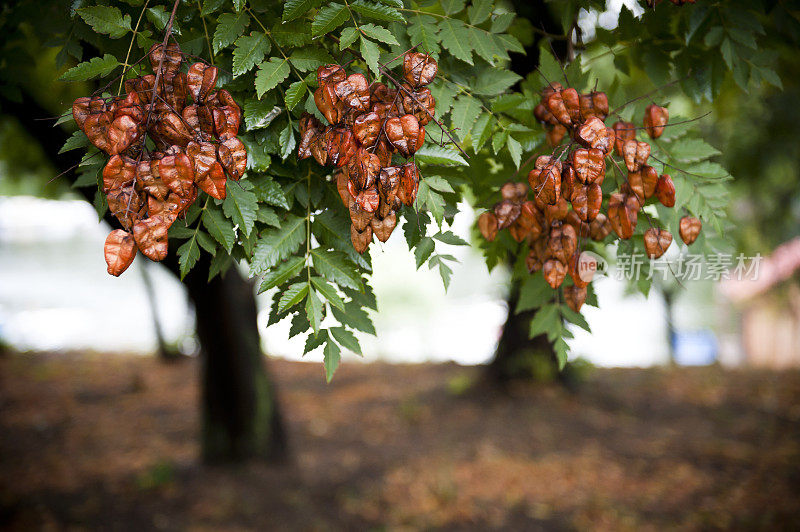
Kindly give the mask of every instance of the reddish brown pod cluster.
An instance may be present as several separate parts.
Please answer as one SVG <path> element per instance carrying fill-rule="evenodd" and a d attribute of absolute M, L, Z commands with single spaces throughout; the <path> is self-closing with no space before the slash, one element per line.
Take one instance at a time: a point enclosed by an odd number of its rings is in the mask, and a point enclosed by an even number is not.
<path fill-rule="evenodd" d="M 412 205 L 417 195 L 419 176 L 417 166 L 411 158 L 422 146 L 425 140 L 424 126 L 434 117 L 435 100 L 426 86 L 434 79 L 438 68 L 436 61 L 423 53 L 408 53 L 404 55 L 403 70 L 404 83 L 400 87 L 390 88 L 379 82 L 369 83 L 363 74 L 355 73 L 348 75 L 340 65 L 324 65 L 317 70 L 319 86 L 314 95 L 316 106 L 330 124 L 326 126 L 311 115 L 303 115 L 300 124 L 301 140 L 297 156 L 302 159 L 313 156 L 319 164 L 334 166 L 337 186 L 342 201 L 349 208 L 351 220 L 351 240 L 358 253 L 366 251 L 374 234 L 382 243 L 387 240 L 396 226 L 396 213 L 402 205 Z M 404 164 L 393 164 L 392 157 L 395 152 L 407 160 Z"/>
<path fill-rule="evenodd" d="M 109 274 L 117 276 L 124 272 L 134 259 L 137 248 L 151 260 L 158 261 L 165 259 L 168 250 L 167 233 L 169 228 L 196 200 L 199 189 L 217 199 L 225 198 L 227 177 L 238 181 L 247 167 L 247 153 L 244 145 L 237 137 L 242 115 L 239 107 L 227 90 L 214 91 L 218 69 L 203 63 L 191 64 L 186 73 L 181 71 L 183 53 L 176 44 L 166 45 L 156 44 L 149 51 L 148 58 L 155 74 L 125 80 L 126 95 L 114 98 L 81 97 L 72 104 L 73 117 L 80 128 L 94 145 L 111 156 L 104 168 L 102 189 L 111 212 L 119 221 L 125 230 L 114 230 L 107 238 L 104 250 Z M 151 152 L 144 142 L 151 138 L 155 149 Z"/>
<path fill-rule="evenodd" d="M 575 88 L 564 88 L 560 83 L 552 82 L 542 90 L 540 103 L 534 108 L 534 117 L 546 126 L 548 142 L 553 146 L 557 146 L 568 132 L 574 132 L 579 125 L 592 117 L 598 117 L 601 122 L 605 120 L 609 112 L 608 98 L 604 92 L 594 91 L 588 94 L 579 94 Z"/>

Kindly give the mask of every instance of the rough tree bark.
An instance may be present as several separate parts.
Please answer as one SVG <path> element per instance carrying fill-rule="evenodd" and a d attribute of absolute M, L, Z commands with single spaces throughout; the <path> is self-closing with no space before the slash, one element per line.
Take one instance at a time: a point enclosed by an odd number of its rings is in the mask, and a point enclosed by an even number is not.
<path fill-rule="evenodd" d="M 254 458 L 275 460 L 284 456 L 287 447 L 275 391 L 267 372 L 260 346 L 256 320 L 256 306 L 253 287 L 232 267 L 223 278 L 219 276 L 207 283 L 209 258 L 205 255 L 184 281 L 194 305 L 197 317 L 197 332 L 201 347 L 202 369 L 201 387 L 202 417 L 202 456 L 208 462 L 236 462 Z M 74 153 L 57 154 L 68 136 L 60 127 L 53 127 L 49 121 L 37 119 L 51 114 L 27 93 L 19 103 L 0 97 L 0 113 L 15 118 L 25 131 L 40 145 L 45 155 L 59 173 L 67 169 L 80 160 Z M 174 245 L 163 264 L 178 276 L 178 265 Z M 106 219 L 114 228 L 120 226 L 115 219 L 107 214 Z M 88 201 L 92 201 L 94 193 L 82 188 Z"/>

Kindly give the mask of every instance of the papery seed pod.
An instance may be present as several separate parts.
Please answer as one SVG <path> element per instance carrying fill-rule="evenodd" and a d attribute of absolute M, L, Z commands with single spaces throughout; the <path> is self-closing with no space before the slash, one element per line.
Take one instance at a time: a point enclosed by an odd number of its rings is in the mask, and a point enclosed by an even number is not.
<path fill-rule="evenodd" d="M 612 228 L 607 216 L 601 213 L 589 224 L 589 236 L 595 241 L 602 241 L 612 232 Z"/>
<path fill-rule="evenodd" d="M 542 233 L 543 229 L 537 210 L 532 201 L 527 201 L 521 204 L 520 214 L 515 221 L 509 228 L 511 235 L 517 242 L 521 242 L 527 238 L 538 238 Z"/>
<path fill-rule="evenodd" d="M 546 205 L 544 211 L 543 211 L 545 219 L 547 225 L 550 225 L 558 221 L 562 221 L 566 218 L 569 211 L 569 204 L 564 197 L 559 197 L 555 204 L 551 205 Z"/>
<path fill-rule="evenodd" d="M 361 191 L 356 197 L 356 202 L 362 210 L 369 213 L 373 213 L 377 211 L 380 202 L 380 198 L 377 191 L 377 187 L 373 184 L 372 186 Z"/>
<path fill-rule="evenodd" d="M 359 191 L 373 186 L 379 176 L 381 170 L 379 157 L 361 146 L 357 150 L 352 158 L 349 168 L 350 178 L 357 184 Z"/>
<path fill-rule="evenodd" d="M 369 85 L 364 75 L 359 73 L 353 73 L 345 79 L 334 84 L 333 87 L 337 97 L 348 107 L 358 112 L 364 112 L 368 110 L 370 105 L 370 100 Z"/>
<path fill-rule="evenodd" d="M 613 229 L 620 238 L 624 240 L 631 238 L 635 229 L 638 217 L 638 211 L 639 205 L 637 196 L 615 193 L 610 196 L 608 211 L 608 218 Z"/>
<path fill-rule="evenodd" d="M 641 170 L 636 172 L 629 172 L 627 176 L 626 182 L 621 189 L 621 192 L 626 192 L 635 195 L 640 205 L 644 205 L 645 199 L 644 188 Z"/>
<path fill-rule="evenodd" d="M 502 186 L 500 191 L 502 199 L 518 202 L 523 202 L 526 196 L 527 196 L 528 188 L 524 183 L 518 183 L 509 181 Z"/>
<path fill-rule="evenodd" d="M 669 117 L 669 113 L 666 108 L 651 104 L 645 109 L 644 120 L 644 126 L 649 136 L 654 139 L 658 138 L 663 134 L 664 128 L 668 121 Z"/>
<path fill-rule="evenodd" d="M 369 86 L 370 98 L 373 103 L 377 103 L 392 104 L 394 101 L 398 93 L 397 89 L 392 89 L 388 87 L 383 83 L 379 82 L 374 82 Z"/>
<path fill-rule="evenodd" d="M 236 137 L 231 137 L 222 141 L 217 148 L 217 158 L 227 173 L 233 180 L 237 180 L 242 177 L 247 167 L 247 152 L 243 143 Z"/>
<path fill-rule="evenodd" d="M 568 224 L 572 226 L 579 238 L 584 238 L 589 236 L 589 225 L 587 222 L 583 222 L 575 211 L 576 210 L 570 210 L 567 214 L 562 223 Z"/>
<path fill-rule="evenodd" d="M 199 103 L 204 101 L 206 97 L 216 85 L 218 71 L 216 67 L 199 62 L 196 62 L 189 67 L 187 75 L 187 84 L 189 92 L 195 102 Z"/>
<path fill-rule="evenodd" d="M 623 158 L 629 172 L 637 172 L 646 162 L 650 153 L 650 145 L 645 142 L 639 142 L 635 140 L 627 140 L 623 146 Z"/>
<path fill-rule="evenodd" d="M 317 80 L 320 85 L 330 83 L 340 82 L 346 78 L 346 72 L 339 64 L 328 64 L 318 67 L 317 72 Z"/>
<path fill-rule="evenodd" d="M 91 97 L 80 97 L 75 100 L 72 107 L 73 118 L 80 129 L 84 131 L 84 124 L 88 116 L 95 114 L 101 114 L 105 112 L 105 101 L 99 97 L 89 98 Z"/>
<path fill-rule="evenodd" d="M 137 94 L 142 105 L 149 105 L 152 100 L 152 92 L 155 81 L 155 75 L 140 76 L 125 80 L 124 85 L 126 92 L 133 92 Z"/>
<path fill-rule="evenodd" d="M 182 53 L 180 47 L 175 43 L 168 43 L 165 49 L 162 43 L 154 43 L 148 52 L 148 56 L 153 72 L 157 72 L 160 64 L 162 65 L 162 75 L 170 74 L 174 74 L 179 71 L 182 61 Z"/>
<path fill-rule="evenodd" d="M 526 266 L 530 274 L 532 274 L 542 269 L 543 265 L 536 252 L 534 249 L 530 249 L 530 250 L 525 260 Z"/>
<path fill-rule="evenodd" d="M 145 256 L 154 261 L 160 261 L 167 257 L 168 249 L 168 231 L 169 225 L 162 217 L 156 216 L 138 221 L 133 228 L 134 238 L 139 249 Z"/>
<path fill-rule="evenodd" d="M 551 128 L 546 130 L 546 137 L 549 145 L 552 147 L 558 146 L 560 144 L 567 132 L 567 128 L 560 124 L 557 124 Z"/>
<path fill-rule="evenodd" d="M 112 190 L 128 186 L 133 182 L 136 176 L 136 161 L 124 155 L 114 155 L 109 160 L 102 171 L 103 185 L 102 189 L 105 194 Z"/>
<path fill-rule="evenodd" d="M 427 124 L 435 113 L 435 99 L 428 88 L 420 88 L 415 91 L 409 84 L 403 84 L 402 99 L 402 103 L 405 113 L 414 115 L 417 120 L 422 127 Z"/>
<path fill-rule="evenodd" d="M 351 224 L 351 240 L 355 250 L 362 255 L 367 250 L 372 239 L 372 227 L 368 224 L 363 231 L 358 231 L 355 226 Z"/>
<path fill-rule="evenodd" d="M 241 122 L 242 114 L 241 109 L 227 90 L 222 89 L 217 92 L 217 98 L 219 102 L 219 109 L 225 117 L 225 124 L 224 128 L 217 127 L 216 133 L 218 137 L 225 138 L 237 135 Z"/>
<path fill-rule="evenodd" d="M 597 149 L 575 149 L 571 155 L 571 164 L 579 181 L 588 184 L 595 183 L 602 184 L 605 174 L 605 159 L 602 151 Z"/>
<path fill-rule="evenodd" d="M 314 97 L 315 103 L 318 109 L 328 121 L 331 125 L 338 124 L 343 114 L 343 104 L 338 98 L 332 86 L 325 84 L 321 84 L 314 92 Z"/>
<path fill-rule="evenodd" d="M 358 141 L 365 146 L 372 146 L 377 139 L 381 129 L 382 121 L 376 112 L 367 112 L 355 118 L 353 126 L 353 133 Z"/>
<path fill-rule="evenodd" d="M 575 88 L 566 88 L 561 91 L 561 96 L 568 113 L 570 117 L 571 123 L 576 124 L 581 121 L 580 110 L 580 99 L 579 94 Z"/>
<path fill-rule="evenodd" d="M 177 218 L 179 213 L 180 207 L 176 201 L 167 199 L 169 195 L 163 199 L 158 199 L 152 196 L 148 196 L 147 201 L 147 217 L 160 216 L 169 222 L 170 226 Z M 179 197 L 176 194 L 173 193 L 169 194 L 175 198 Z"/>
<path fill-rule="evenodd" d="M 389 167 L 385 167 L 380 170 L 378 178 L 378 192 L 383 200 L 389 205 L 392 205 L 399 189 L 401 180 L 402 171 L 400 167 L 393 166 Z"/>
<path fill-rule="evenodd" d="M 568 267 L 568 273 L 572 279 L 575 286 L 581 288 L 587 287 L 591 279 L 592 272 L 581 271 L 581 252 L 576 250 L 574 254 L 570 258 L 567 265 Z"/>
<path fill-rule="evenodd" d="M 590 93 L 595 112 L 595 116 L 599 118 L 604 121 L 609 113 L 609 108 L 608 99 L 607 95 L 603 92 L 598 91 L 594 91 Z"/>
<path fill-rule="evenodd" d="M 373 213 L 366 212 L 360 207 L 354 198 L 348 206 L 352 225 L 360 232 L 365 230 L 364 229 L 369 226 L 370 222 L 373 217 Z"/>
<path fill-rule="evenodd" d="M 144 203 L 142 196 L 134 190 L 132 186 L 113 189 L 107 194 L 107 201 L 109 210 L 119 221 L 122 226 L 127 230 L 131 228 L 141 216 Z"/>
<path fill-rule="evenodd" d="M 618 121 L 612 126 L 615 133 L 615 137 L 614 150 L 617 155 L 623 156 L 623 147 L 626 141 L 631 140 L 635 140 L 636 136 L 636 129 L 634 124 L 630 122 Z"/>
<path fill-rule="evenodd" d="M 135 168 L 137 185 L 141 186 L 142 190 L 150 196 L 158 200 L 166 199 L 169 189 L 160 178 L 158 171 L 158 160 L 141 160 Z"/>
<path fill-rule="evenodd" d="M 498 221 L 496 216 L 491 212 L 483 212 L 478 219 L 478 228 L 485 239 L 490 242 L 494 241 L 498 232 Z"/>
<path fill-rule="evenodd" d="M 216 149 L 212 143 L 208 142 L 190 142 L 186 148 L 186 153 L 193 162 L 195 177 L 195 182 L 199 188 L 216 199 L 225 199 L 226 195 L 226 178 L 222 167 L 217 160 Z"/>
<path fill-rule="evenodd" d="M 561 180 L 561 186 L 560 195 L 569 201 L 571 201 L 576 183 L 576 174 L 571 162 L 567 162 L 562 165 Z"/>
<path fill-rule="evenodd" d="M 702 224 L 700 220 L 694 217 L 689 216 L 685 216 L 681 218 L 679 225 L 679 233 L 683 242 L 687 245 L 694 243 L 699 235 L 702 228 Z"/>
<path fill-rule="evenodd" d="M 410 52 L 405 54 L 403 64 L 404 77 L 406 81 L 414 87 L 418 87 L 422 85 L 427 85 L 432 82 L 438 70 L 438 65 L 436 61 L 427 54 L 416 52 Z"/>
<path fill-rule="evenodd" d="M 302 160 L 312 156 L 311 147 L 313 142 L 318 135 L 320 135 L 323 128 L 321 124 L 316 118 L 309 114 L 304 114 L 300 120 L 300 130 L 301 140 L 298 149 L 298 158 Z M 327 149 L 326 152 L 326 162 L 327 160 Z"/>
<path fill-rule="evenodd" d="M 161 137 L 172 145 L 176 145 L 184 147 L 193 139 L 193 132 L 180 116 L 172 112 L 164 112 L 158 116 L 156 129 Z"/>
<path fill-rule="evenodd" d="M 542 100 L 546 100 L 551 95 L 554 93 L 559 92 L 563 90 L 563 86 L 558 82 L 551 82 L 545 86 L 541 89 Z"/>
<path fill-rule="evenodd" d="M 396 226 L 396 213 L 391 212 L 381 219 L 377 217 L 373 217 L 370 223 L 373 233 L 380 242 L 386 242 Z"/>
<path fill-rule="evenodd" d="M 107 272 L 111 275 L 118 277 L 132 264 L 136 254 L 136 244 L 132 234 L 121 229 L 117 229 L 110 232 L 105 241 L 104 246 L 104 256 L 107 266 Z"/>
<path fill-rule="evenodd" d="M 567 270 L 566 266 L 562 263 L 555 259 L 548 259 L 543 264 L 543 275 L 548 284 L 554 289 L 558 288 L 563 282 L 566 276 Z"/>
<path fill-rule="evenodd" d="M 590 222 L 596 218 L 600 213 L 602 202 L 602 189 L 598 183 L 587 185 L 587 217 L 586 221 Z"/>
<path fill-rule="evenodd" d="M 167 201 L 176 205 L 176 214 L 179 216 L 183 216 L 190 206 L 195 202 L 198 195 L 198 187 L 194 187 L 185 195 L 180 195 L 172 192 L 167 196 Z M 174 220 L 165 219 L 165 223 L 171 224 Z"/>
<path fill-rule="evenodd" d="M 124 98 L 119 98 L 115 103 L 115 108 L 113 112 L 113 117 L 115 119 L 121 116 L 128 116 L 138 125 L 143 121 L 144 113 L 139 96 L 134 92 L 128 92 Z"/>
<path fill-rule="evenodd" d="M 400 186 L 398 190 L 397 196 L 403 204 L 409 206 L 413 204 L 416 199 L 419 185 L 419 174 L 418 169 L 413 161 L 403 164 L 401 167 L 401 175 Z"/>
<path fill-rule="evenodd" d="M 553 245 L 554 240 L 558 240 L 560 244 L 556 247 L 561 250 L 561 253 L 554 253 L 552 256 L 560 260 L 566 264 L 571 256 L 576 252 L 577 246 L 577 234 L 573 226 L 567 224 L 563 224 L 559 227 L 551 228 L 549 246 Z"/>
<path fill-rule="evenodd" d="M 518 203 L 508 200 L 504 200 L 494 205 L 494 213 L 498 222 L 498 229 L 505 229 L 515 222 L 521 211 L 521 207 Z"/>
<path fill-rule="evenodd" d="M 329 127 L 320 131 L 310 139 L 310 152 L 317 162 L 319 164 L 323 166 L 327 165 L 328 159 L 327 142 L 327 138 L 330 134 L 331 128 Z"/>
<path fill-rule="evenodd" d="M 158 163 L 158 168 L 159 174 L 163 182 L 173 191 L 177 194 L 185 197 L 191 195 L 194 188 L 194 170 L 192 162 L 188 155 L 181 150 L 176 145 L 172 148 L 178 148 L 177 153 L 169 155 L 165 155 Z"/>
<path fill-rule="evenodd" d="M 352 196 L 348 189 L 348 182 L 349 180 L 346 168 L 342 171 L 337 173 L 336 176 L 336 180 L 337 190 L 342 201 L 345 206 L 348 206 Z"/>
<path fill-rule="evenodd" d="M 539 103 L 534 109 L 534 116 L 539 122 L 555 126 L 560 126 L 561 129 L 566 132 L 566 129 L 558 120 L 549 110 L 543 103 Z"/>
<path fill-rule="evenodd" d="M 425 136 L 425 131 L 413 115 L 407 114 L 399 118 L 393 117 L 386 121 L 385 129 L 386 135 L 393 146 L 405 157 L 409 157 L 415 153 L 423 145 Z"/>
<path fill-rule="evenodd" d="M 534 169 L 529 173 L 528 178 L 529 185 L 534 193 L 534 197 L 539 199 L 543 202 L 550 205 L 555 204 L 561 195 L 561 179 L 562 167 L 560 161 L 552 161 L 548 156 L 542 156 L 537 159 Z"/>
<path fill-rule="evenodd" d="M 158 95 L 159 96 L 154 107 L 159 112 L 164 112 L 171 111 L 177 113 L 181 113 L 186 104 L 186 99 L 188 95 L 188 87 L 186 74 L 179 72 L 174 74 L 165 75 L 159 80 Z"/>
<path fill-rule="evenodd" d="M 664 174 L 659 177 L 656 186 L 655 193 L 657 198 L 665 207 L 672 208 L 675 204 L 675 189 L 674 184 L 671 178 L 668 174 Z"/>
<path fill-rule="evenodd" d="M 390 166 L 392 163 L 392 152 L 393 148 L 384 136 L 377 141 L 377 148 L 375 148 L 374 152 L 379 158 L 381 166 Z"/>
<path fill-rule="evenodd" d="M 198 104 L 192 104 L 185 107 L 182 112 L 181 116 L 186 125 L 193 129 L 200 129 L 200 122 L 198 114 Z"/>
<path fill-rule="evenodd" d="M 337 127 L 331 129 L 326 136 L 326 145 L 328 153 L 328 162 L 338 167 L 342 167 L 348 164 L 359 149 L 351 130 L 345 128 Z"/>
<path fill-rule="evenodd" d="M 111 124 L 111 114 L 106 112 L 88 115 L 84 121 L 84 132 L 92 144 L 101 150 L 111 155 L 113 150 L 117 153 L 122 150 L 115 150 L 111 143 L 108 135 Z"/>
<path fill-rule="evenodd" d="M 642 178 L 643 191 L 645 199 L 648 199 L 654 195 L 658 179 L 658 173 L 654 168 L 648 165 L 643 165 L 640 171 Z"/>
<path fill-rule="evenodd" d="M 672 234 L 665 230 L 656 227 L 652 227 L 644 232 L 644 245 L 648 257 L 652 259 L 656 259 L 660 257 L 666 252 L 673 240 Z"/>
<path fill-rule="evenodd" d="M 572 120 L 561 93 L 564 91 L 558 91 L 550 94 L 547 98 L 543 98 L 543 102 L 547 110 L 563 125 L 568 128 L 572 126 Z"/>
<path fill-rule="evenodd" d="M 587 297 L 588 292 L 586 287 L 571 286 L 564 289 L 564 297 L 567 304 L 574 312 L 579 312 Z"/>

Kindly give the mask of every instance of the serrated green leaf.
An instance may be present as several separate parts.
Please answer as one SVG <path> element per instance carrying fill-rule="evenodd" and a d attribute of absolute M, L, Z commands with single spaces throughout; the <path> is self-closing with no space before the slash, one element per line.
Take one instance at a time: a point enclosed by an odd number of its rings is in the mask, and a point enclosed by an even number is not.
<path fill-rule="evenodd" d="M 447 180 L 440 176 L 429 176 L 424 178 L 424 182 L 431 188 L 442 192 L 449 193 L 454 193 L 454 190 L 451 185 Z"/>
<path fill-rule="evenodd" d="M 248 72 L 258 64 L 262 62 L 265 56 L 270 52 L 271 46 L 267 36 L 261 32 L 251 32 L 251 35 L 243 35 L 236 40 L 233 52 L 232 70 L 233 78 Z"/>
<path fill-rule="evenodd" d="M 104 6 L 93 6 L 78 9 L 77 12 L 82 19 L 98 33 L 107 34 L 112 39 L 117 39 L 122 37 L 132 30 L 131 25 L 131 19 L 130 15 L 122 15 L 121 11 L 116 7 Z"/>
<path fill-rule="evenodd" d="M 344 309 L 344 303 L 343 301 L 336 292 L 335 288 L 322 278 L 316 276 L 311 278 L 311 283 L 322 296 L 334 306 Z"/>
<path fill-rule="evenodd" d="M 477 153 L 486 142 L 491 134 L 492 128 L 492 116 L 488 113 L 484 113 L 479 116 L 474 125 L 471 132 L 472 147 L 474 152 Z"/>
<path fill-rule="evenodd" d="M 317 248 L 318 249 L 312 249 L 311 254 L 315 270 L 324 277 L 342 286 L 348 287 L 360 290 L 362 287 L 360 276 L 355 267 L 349 264 L 344 253 L 337 251 L 330 251 Z"/>
<path fill-rule="evenodd" d="M 479 77 L 472 87 L 472 93 L 477 95 L 494 96 L 503 92 L 523 78 L 510 70 L 496 69 L 492 69 Z"/>
<path fill-rule="evenodd" d="M 433 238 L 446 244 L 452 245 L 467 246 L 470 244 L 467 241 L 456 235 L 451 231 L 447 231 L 445 232 L 440 232 L 433 236 Z"/>
<path fill-rule="evenodd" d="M 200 249 L 196 237 L 194 236 L 181 245 L 177 251 L 181 280 L 183 280 L 186 275 L 197 262 L 200 256 Z"/>
<path fill-rule="evenodd" d="M 270 269 L 264 276 L 260 285 L 258 293 L 262 293 L 274 287 L 282 285 L 290 280 L 302 270 L 305 263 L 305 257 L 291 257 L 276 268 Z"/>
<path fill-rule="evenodd" d="M 441 0 L 440 5 L 441 3 L 442 8 L 446 14 L 451 15 L 458 13 L 464 9 L 465 5 L 465 0 Z"/>
<path fill-rule="evenodd" d="M 553 331 L 561 332 L 562 327 L 561 318 L 556 305 L 545 305 L 538 310 L 531 321 L 529 332 L 529 337 L 533 338 L 541 334 L 548 334 L 548 338 Z"/>
<path fill-rule="evenodd" d="M 329 329 L 329 331 L 333 338 L 346 349 L 359 355 L 362 355 L 361 347 L 355 335 L 350 331 L 342 327 L 333 327 Z"/>
<path fill-rule="evenodd" d="M 281 114 L 282 109 L 275 105 L 275 100 L 272 98 L 265 98 L 261 100 L 249 99 L 245 102 L 244 109 L 244 118 L 246 127 L 248 131 L 266 128 L 275 118 Z"/>
<path fill-rule="evenodd" d="M 509 135 L 507 141 L 506 145 L 512 160 L 516 168 L 520 168 L 519 167 L 521 160 L 522 148 L 519 142 Z"/>
<path fill-rule="evenodd" d="M 359 33 L 356 27 L 347 27 L 342 30 L 340 38 L 339 47 L 341 51 L 351 46 L 359 37 Z"/>
<path fill-rule="evenodd" d="M 205 16 L 215 12 L 220 9 L 226 0 L 204 0 L 203 5 L 201 9 L 201 15 Z"/>
<path fill-rule="evenodd" d="M 418 45 L 418 50 L 425 53 L 436 54 L 440 52 L 438 32 L 440 30 L 436 24 L 436 19 L 431 16 L 415 13 L 408 27 L 408 34 L 411 40 L 412 45 Z"/>
<path fill-rule="evenodd" d="M 288 210 L 289 206 L 283 191 L 278 183 L 273 180 L 271 176 L 259 176 L 251 180 L 254 186 L 253 191 L 260 202 Z"/>
<path fill-rule="evenodd" d="M 249 236 L 255 222 L 258 207 L 256 195 L 252 192 L 244 189 L 235 182 L 229 180 L 226 184 L 227 195 L 222 205 L 224 214 L 233 221 L 246 236 Z"/>
<path fill-rule="evenodd" d="M 343 310 L 336 307 L 331 307 L 332 312 L 337 321 L 353 329 L 361 331 L 372 335 L 376 334 L 374 326 L 366 310 L 358 303 L 352 301 L 345 303 L 345 309 Z"/>
<path fill-rule="evenodd" d="M 281 132 L 279 136 L 279 144 L 281 147 L 281 157 L 283 161 L 295 150 L 296 142 L 292 126 L 290 122 Z"/>
<path fill-rule="evenodd" d="M 315 290 L 309 289 L 308 292 L 308 296 L 306 300 L 306 315 L 311 326 L 315 334 L 318 333 L 323 316 L 322 317 L 323 304 Z"/>
<path fill-rule="evenodd" d="M 542 275 L 531 275 L 525 277 L 520 288 L 520 295 L 514 312 L 518 313 L 537 308 L 552 300 L 553 298 L 553 290 L 547 283 Z"/>
<path fill-rule="evenodd" d="M 255 84 L 257 95 L 259 99 L 266 93 L 274 88 L 288 77 L 290 71 L 289 60 L 273 57 L 267 62 L 262 62 L 258 70 L 255 80 Z"/>
<path fill-rule="evenodd" d="M 468 12 L 470 23 L 474 25 L 480 24 L 488 19 L 493 9 L 493 0 L 473 0 L 472 5 L 468 7 Z"/>
<path fill-rule="evenodd" d="M 459 152 L 451 148 L 432 144 L 428 144 L 416 152 L 415 157 L 418 163 L 447 166 L 468 166 L 467 161 L 463 158 Z"/>
<path fill-rule="evenodd" d="M 469 134 L 481 111 L 481 104 L 477 99 L 463 93 L 457 98 L 452 112 L 451 125 L 459 139 L 463 141 Z"/>
<path fill-rule="evenodd" d="M 383 27 L 368 23 L 360 26 L 361 31 L 369 37 L 381 42 L 391 45 L 395 45 L 399 46 L 400 44 L 392 33 L 387 29 Z"/>
<path fill-rule="evenodd" d="M 103 77 L 111 73 L 119 64 L 118 60 L 110 54 L 105 54 L 102 58 L 95 57 L 88 61 L 79 64 L 65 72 L 59 79 L 63 81 L 73 82 L 78 81 L 84 81 L 98 77 Z"/>
<path fill-rule="evenodd" d="M 295 20 L 288 22 L 277 22 L 271 29 L 271 34 L 277 45 L 284 48 L 302 46 L 310 43 L 312 39 L 311 30 L 311 24 L 302 20 Z"/>
<path fill-rule="evenodd" d="M 415 248 L 414 252 L 417 270 L 419 269 L 431 255 L 433 253 L 435 246 L 434 240 L 429 237 L 423 237 Z"/>
<path fill-rule="evenodd" d="M 320 48 L 299 48 L 294 51 L 289 58 L 292 64 L 299 70 L 305 72 L 317 69 L 319 66 L 336 62 L 333 57 L 326 51 Z"/>
<path fill-rule="evenodd" d="M 285 93 L 285 101 L 288 110 L 293 110 L 302 100 L 306 93 L 307 87 L 305 81 L 299 81 L 291 84 Z"/>
<path fill-rule="evenodd" d="M 216 242 L 206 233 L 197 229 L 196 236 L 197 240 L 200 247 L 213 256 L 216 255 L 218 248 Z"/>
<path fill-rule="evenodd" d="M 472 49 L 470 43 L 470 33 L 461 20 L 446 18 L 438 22 L 439 30 L 438 36 L 444 48 L 454 57 L 470 65 L 474 64 L 472 58 Z"/>
<path fill-rule="evenodd" d="M 306 239 L 305 218 L 289 214 L 280 228 L 271 228 L 266 230 L 259 239 L 256 245 L 251 264 L 251 275 L 258 275 L 277 264 L 295 252 Z"/>
<path fill-rule="evenodd" d="M 360 51 L 365 61 L 376 77 L 380 75 L 380 71 L 378 66 L 380 55 L 380 50 L 377 44 L 365 38 L 362 34 L 360 44 Z"/>
<path fill-rule="evenodd" d="M 695 138 L 682 138 L 674 143 L 670 149 L 670 155 L 677 160 L 684 162 L 694 162 L 703 160 L 713 156 L 721 154 L 721 152 L 703 140 Z"/>
<path fill-rule="evenodd" d="M 332 3 L 318 10 L 311 27 L 313 36 L 318 36 L 326 34 L 334 30 L 346 21 L 349 17 L 349 13 L 345 5 L 337 3 Z"/>
<path fill-rule="evenodd" d="M 323 0 L 288 0 L 284 3 L 284 7 L 282 19 L 284 21 L 289 21 L 295 19 L 304 15 L 312 9 L 314 9 L 320 6 Z"/>
<path fill-rule="evenodd" d="M 58 153 L 61 154 L 75 149 L 84 147 L 89 146 L 90 142 L 84 133 L 80 130 L 74 132 L 67 140 L 61 148 Z"/>
<path fill-rule="evenodd" d="M 349 4 L 351 9 L 355 12 L 367 17 L 390 22 L 399 22 L 405 24 L 405 19 L 397 9 L 389 6 L 361 0 L 357 0 Z"/>
<path fill-rule="evenodd" d="M 340 363 L 341 352 L 339 346 L 331 340 L 329 338 L 325 345 L 324 352 L 324 365 L 326 376 L 326 380 L 329 384 L 332 379 L 334 374 L 338 368 Z"/>
<path fill-rule="evenodd" d="M 221 212 L 216 209 L 206 208 L 203 213 L 202 217 L 202 221 L 211 236 L 224 247 L 228 254 L 232 253 L 232 249 L 235 242 L 235 234 L 230 221 L 223 217 Z"/>
<path fill-rule="evenodd" d="M 437 222 L 441 227 L 444 213 L 445 202 L 443 197 L 438 193 L 431 189 L 425 181 L 422 181 L 419 186 L 417 200 L 416 198 L 415 206 L 417 210 L 428 210 Z"/>
<path fill-rule="evenodd" d="M 304 281 L 292 284 L 285 291 L 281 293 L 278 306 L 278 311 L 282 312 L 288 309 L 302 301 L 308 293 L 309 287 L 308 283 Z"/>
<path fill-rule="evenodd" d="M 225 13 L 219 16 L 217 20 L 217 24 L 212 41 L 214 52 L 216 55 L 220 51 L 236 41 L 238 37 L 242 35 L 245 30 L 250 23 L 250 19 L 246 12 L 242 11 L 238 13 Z"/>

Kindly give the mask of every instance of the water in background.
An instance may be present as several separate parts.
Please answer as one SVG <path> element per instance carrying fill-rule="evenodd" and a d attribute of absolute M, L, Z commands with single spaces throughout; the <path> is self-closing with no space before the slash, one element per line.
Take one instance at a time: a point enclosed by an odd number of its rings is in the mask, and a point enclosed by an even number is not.
<path fill-rule="evenodd" d="M 99 223 L 92 207 L 83 201 L 53 201 L 21 196 L 0 199 L 0 339 L 21 350 L 89 350 L 152 353 L 156 343 L 140 269 L 146 266 L 155 288 L 159 316 L 167 340 L 192 350 L 193 313 L 183 288 L 165 268 L 138 258 L 129 270 L 118 279 L 107 275 L 102 248 L 109 227 Z M 436 244 L 462 262 L 456 265 L 449 290 L 446 294 L 437 271 L 415 269 L 414 258 L 402 238 L 394 237 L 385 244 L 371 246 L 375 274 L 371 278 L 381 312 L 373 314 L 378 337 L 358 334 L 366 359 L 411 362 L 452 360 L 462 364 L 479 364 L 490 359 L 506 316 L 505 297 L 507 275 L 499 269 L 489 274 L 482 258 L 471 248 Z M 581 355 L 600 365 L 647 365 L 666 362 L 668 356 L 664 312 L 660 297 L 624 296 L 624 284 L 603 278 L 594 284 L 603 309 L 584 307 L 584 313 L 594 333 L 590 335 L 578 328 L 571 343 L 575 355 Z M 266 329 L 269 293 L 259 296 L 259 323 L 266 352 L 275 356 L 301 360 L 304 336 L 288 339 L 289 319 Z M 693 301 L 682 304 L 677 327 L 695 328 L 709 317 L 708 307 Z M 466 238 L 474 218 L 470 211 L 458 215 L 452 231 Z M 303 360 L 321 361 L 322 353 L 310 353 Z"/>

